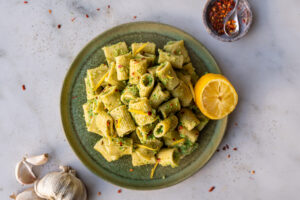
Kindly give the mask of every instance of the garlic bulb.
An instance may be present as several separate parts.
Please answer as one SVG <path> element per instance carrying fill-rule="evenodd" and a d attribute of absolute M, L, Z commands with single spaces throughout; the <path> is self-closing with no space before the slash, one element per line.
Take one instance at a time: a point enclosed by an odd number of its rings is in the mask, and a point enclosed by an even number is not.
<path fill-rule="evenodd" d="M 18 194 L 17 196 L 13 195 L 10 197 L 16 200 L 43 200 L 42 198 L 38 197 L 33 188 L 30 188 Z"/>
<path fill-rule="evenodd" d="M 84 185 L 81 181 L 81 180 L 77 178 L 75 174 L 75 170 L 73 170 L 68 167 L 61 167 L 62 171 L 60 172 L 52 172 L 48 174 L 47 174 L 41 179 L 36 181 L 34 185 L 35 192 L 36 192 L 39 197 L 51 200 L 87 200 L 87 194 L 86 189 Z"/>

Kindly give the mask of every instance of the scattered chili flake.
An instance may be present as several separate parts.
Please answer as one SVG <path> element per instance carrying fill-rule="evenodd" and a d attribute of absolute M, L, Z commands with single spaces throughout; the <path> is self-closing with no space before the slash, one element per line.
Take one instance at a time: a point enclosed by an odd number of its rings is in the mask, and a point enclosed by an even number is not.
<path fill-rule="evenodd" d="M 28 4 L 28 1 L 24 1 L 24 4 Z"/>
<path fill-rule="evenodd" d="M 107 126 L 110 126 L 110 121 L 107 121 Z"/>
<path fill-rule="evenodd" d="M 59 30 L 61 28 L 61 24 L 58 24 L 57 27 Z"/>
<path fill-rule="evenodd" d="M 221 150 L 217 149 L 216 152 L 219 152 Z"/>
<path fill-rule="evenodd" d="M 89 18 L 89 16 L 90 15 L 86 14 L 86 18 Z"/>
<path fill-rule="evenodd" d="M 119 189 L 118 191 L 119 195 L 122 191 L 122 189 Z"/>
<path fill-rule="evenodd" d="M 157 158 L 157 162 L 160 162 L 161 159 L 159 158 Z"/>
<path fill-rule="evenodd" d="M 245 18 L 244 20 L 243 18 L 242 21 L 245 25 L 246 21 Z"/>
<path fill-rule="evenodd" d="M 252 169 L 251 174 L 255 174 L 255 170 L 253 170 Z"/>
<path fill-rule="evenodd" d="M 135 75 L 135 72 L 132 72 L 132 75 Z"/>
<path fill-rule="evenodd" d="M 100 11 L 100 8 L 95 9 L 98 11 Z"/>
<path fill-rule="evenodd" d="M 48 11 L 50 15 L 52 12 L 52 10 L 50 9 Z"/>
<path fill-rule="evenodd" d="M 236 122 L 233 124 L 236 126 L 238 126 L 238 123 Z"/>
<path fill-rule="evenodd" d="M 110 5 L 108 5 L 107 8 L 110 8 Z"/>
<path fill-rule="evenodd" d="M 25 91 L 26 89 L 25 85 L 23 83 L 22 88 L 22 90 Z"/>
<path fill-rule="evenodd" d="M 177 139 L 173 138 L 171 139 L 174 141 Z"/>
<path fill-rule="evenodd" d="M 225 145 L 222 149 L 225 151 L 226 150 L 226 146 Z"/>
<path fill-rule="evenodd" d="M 230 158 L 231 157 L 229 153 L 227 156 L 227 158 Z"/>
<path fill-rule="evenodd" d="M 70 20 L 73 22 L 75 21 L 76 17 L 74 17 Z"/>
<path fill-rule="evenodd" d="M 73 96 L 72 99 L 75 99 L 79 96 Z"/>
<path fill-rule="evenodd" d="M 141 58 L 141 60 L 145 60 L 147 58 L 142 57 L 144 58 Z"/>
<path fill-rule="evenodd" d="M 209 11 L 208 10 L 208 15 L 210 23 L 215 31 L 220 35 L 223 35 L 224 33 L 224 20 L 227 15 L 235 6 L 235 1 L 233 0 L 216 0 L 212 5 Z M 235 27 L 233 27 L 231 21 L 228 27 L 229 31 L 231 31 L 235 30 Z"/>
<path fill-rule="evenodd" d="M 101 196 L 101 192 L 98 192 L 97 195 L 100 196 Z"/>
<path fill-rule="evenodd" d="M 235 151 L 237 151 L 238 150 L 236 146 L 235 148 L 232 149 Z"/>
<path fill-rule="evenodd" d="M 130 172 L 134 172 L 133 171 L 132 167 L 131 169 L 129 169 Z"/>
<path fill-rule="evenodd" d="M 215 186 L 213 186 L 207 191 L 212 192 L 215 188 Z"/>
<path fill-rule="evenodd" d="M 138 17 L 136 16 L 132 17 L 135 19 Z"/>
<path fill-rule="evenodd" d="M 124 144 L 121 142 L 119 142 L 120 146 L 122 146 Z"/>
<path fill-rule="evenodd" d="M 152 112 L 150 111 L 149 110 L 147 114 L 150 116 L 152 115 Z"/>
<path fill-rule="evenodd" d="M 179 126 L 178 129 L 178 130 L 182 130 L 183 128 L 183 126 Z"/>
<path fill-rule="evenodd" d="M 122 68 L 123 66 L 122 65 L 118 65 L 118 68 Z"/>
<path fill-rule="evenodd" d="M 229 149 L 229 145 L 227 144 L 226 143 L 226 148 Z"/>
<path fill-rule="evenodd" d="M 171 102 L 170 106 L 172 107 L 173 105 Z"/>
<path fill-rule="evenodd" d="M 115 92 L 118 92 L 120 90 L 116 89 L 115 88 Z"/>

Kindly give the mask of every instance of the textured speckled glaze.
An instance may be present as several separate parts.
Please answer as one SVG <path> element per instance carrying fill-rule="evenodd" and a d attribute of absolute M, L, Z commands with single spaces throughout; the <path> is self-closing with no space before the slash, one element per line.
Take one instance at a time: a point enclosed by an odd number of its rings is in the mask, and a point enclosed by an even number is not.
<path fill-rule="evenodd" d="M 86 97 L 84 81 L 87 69 L 96 67 L 105 62 L 105 57 L 101 48 L 106 45 L 124 41 L 128 44 L 135 42 L 144 42 L 148 41 L 156 43 L 158 48 L 162 48 L 165 43 L 171 40 L 184 40 L 193 64 L 198 74 L 203 74 L 204 72 L 221 73 L 215 60 L 202 44 L 188 34 L 174 27 L 168 25 L 150 22 L 137 22 L 121 25 L 113 28 L 103 33 L 91 41 L 78 55 L 72 64 L 66 76 L 63 86 L 61 96 L 61 109 L 62 121 L 66 136 L 71 146 L 81 161 L 93 172 L 104 179 L 120 186 L 135 189 L 157 189 L 173 185 L 187 178 L 199 170 L 211 157 L 222 140 L 226 127 L 227 121 L 227 117 L 221 120 L 215 121 L 210 121 L 206 128 L 202 131 L 198 139 L 199 147 L 190 155 L 181 160 L 179 167 L 175 168 L 158 166 L 153 179 L 150 179 L 150 173 L 152 165 L 137 167 L 132 167 L 130 156 L 126 156 L 117 161 L 109 163 L 97 152 L 93 148 L 94 144 L 102 137 L 86 131 L 83 115 L 82 104 L 86 102 Z M 132 168 L 132 172 L 128 171 Z"/>

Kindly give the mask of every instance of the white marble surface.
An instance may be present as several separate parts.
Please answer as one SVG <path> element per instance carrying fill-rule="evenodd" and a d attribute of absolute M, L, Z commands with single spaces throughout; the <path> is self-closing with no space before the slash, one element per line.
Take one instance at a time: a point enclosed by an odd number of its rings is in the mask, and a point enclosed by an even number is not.
<path fill-rule="evenodd" d="M 171 199 L 228 199 L 232 200 L 299 199 L 300 191 L 300 135 L 299 131 L 300 109 L 300 78 L 300 59 L 299 55 L 300 35 L 300 0 L 250 0 L 255 18 L 251 31 L 244 39 L 233 43 L 222 43 L 210 37 L 205 31 L 201 17 L 204 1 L 190 0 L 163 0 L 159 1 L 137 0 L 118 1 L 92 0 L 64 0 L 28 0 L 28 4 L 24 4 L 22 0 L 0 0 L 0 157 L 1 161 L 0 184 L 0 199 L 8 199 L 9 194 L 26 188 L 17 183 L 14 177 L 14 165 L 26 154 L 36 154 L 47 152 L 51 154 L 51 162 L 40 170 L 42 174 L 48 170 L 57 169 L 59 164 L 68 164 L 75 168 L 88 187 L 90 200 L 103 199 L 109 200 L 126 199 L 130 200 Z M 191 178 L 175 186 L 165 189 L 153 191 L 136 191 L 123 189 L 121 194 L 116 193 L 119 187 L 102 180 L 90 172 L 77 158 L 66 141 L 61 124 L 59 102 L 62 82 L 72 60 L 86 43 L 105 30 L 119 24 L 141 20 L 162 22 L 176 26 L 195 36 L 212 52 L 225 74 L 235 85 L 239 94 L 240 102 L 230 121 L 227 133 L 221 145 L 230 144 L 230 150 L 217 152 L 206 166 Z M 211 186 L 217 187 L 213 192 L 207 192 Z M 26 91 L 22 91 L 22 84 L 26 84 Z M 62 24 L 61 30 L 57 28 L 57 24 Z M 238 147 L 238 151 L 233 151 L 232 147 Z M 101 197 L 97 196 L 98 191 L 102 192 Z M 52 14 L 48 14 L 48 9 L 52 9 Z M 255 170 L 256 174 L 251 174 L 250 170 Z M 75 17 L 75 22 L 70 20 Z M 227 158 L 228 153 L 231 157 Z"/>

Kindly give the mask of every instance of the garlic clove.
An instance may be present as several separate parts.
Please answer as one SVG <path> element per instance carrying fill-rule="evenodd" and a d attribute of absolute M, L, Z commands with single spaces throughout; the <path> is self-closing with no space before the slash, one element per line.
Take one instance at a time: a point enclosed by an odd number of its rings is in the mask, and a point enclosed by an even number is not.
<path fill-rule="evenodd" d="M 42 165 L 48 162 L 48 155 L 47 153 L 45 154 L 40 155 L 36 156 L 32 156 L 32 157 L 25 158 L 25 161 L 31 164 L 36 166 L 41 165 Z"/>
<path fill-rule="evenodd" d="M 31 166 L 24 160 L 23 160 L 17 164 L 15 170 L 15 175 L 18 182 L 22 184 L 32 184 L 37 179 L 35 174 L 34 174 L 32 170 L 32 166 Z"/>
<path fill-rule="evenodd" d="M 16 196 L 15 195 L 11 195 L 11 199 L 12 198 L 16 200 L 43 200 L 42 198 L 38 197 L 33 188 L 28 188 L 30 189 L 27 189 L 20 193 Z"/>

